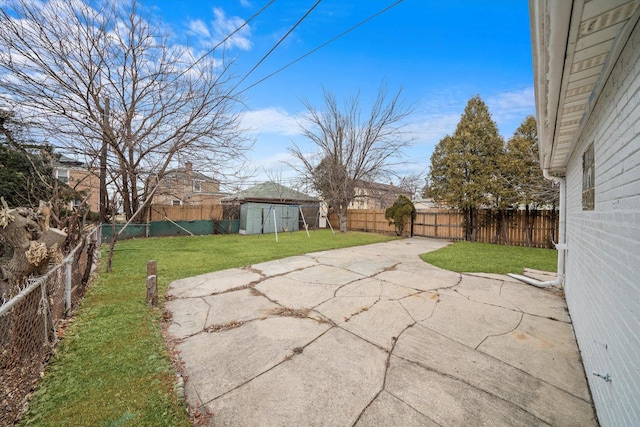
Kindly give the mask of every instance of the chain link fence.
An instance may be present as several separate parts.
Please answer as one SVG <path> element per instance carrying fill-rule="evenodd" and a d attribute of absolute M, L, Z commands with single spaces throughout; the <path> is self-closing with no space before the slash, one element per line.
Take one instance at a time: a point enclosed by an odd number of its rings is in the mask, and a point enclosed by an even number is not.
<path fill-rule="evenodd" d="M 64 258 L 63 262 L 50 269 L 46 275 L 31 279 L 19 293 L 0 305 L 0 425 L 14 425 L 18 420 L 40 378 L 40 374 L 53 353 L 53 349 L 57 343 L 63 322 L 68 318 L 77 306 L 85 292 L 95 265 L 95 261 L 101 241 L 100 229 L 98 226 L 85 238 Z"/>

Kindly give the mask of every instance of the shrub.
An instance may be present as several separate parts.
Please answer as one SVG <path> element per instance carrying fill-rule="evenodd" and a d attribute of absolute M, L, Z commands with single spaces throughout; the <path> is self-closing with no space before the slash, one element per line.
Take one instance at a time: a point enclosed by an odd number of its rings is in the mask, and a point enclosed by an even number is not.
<path fill-rule="evenodd" d="M 396 233 L 399 236 L 403 234 L 405 223 L 410 217 L 413 221 L 416 217 L 416 211 L 415 207 L 410 199 L 403 195 L 400 194 L 392 206 L 386 209 L 385 214 L 385 219 L 389 220 L 389 225 L 395 225 Z"/>

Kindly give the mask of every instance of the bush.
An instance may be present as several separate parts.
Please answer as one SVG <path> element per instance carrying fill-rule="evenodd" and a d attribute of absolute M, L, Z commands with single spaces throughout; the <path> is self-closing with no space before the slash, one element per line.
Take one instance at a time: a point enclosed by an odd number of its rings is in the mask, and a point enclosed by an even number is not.
<path fill-rule="evenodd" d="M 396 233 L 399 236 L 403 234 L 405 223 L 410 217 L 413 221 L 416 217 L 416 210 L 411 200 L 405 196 L 400 195 L 391 207 L 387 208 L 385 212 L 385 219 L 389 220 L 389 225 L 395 225 Z"/>

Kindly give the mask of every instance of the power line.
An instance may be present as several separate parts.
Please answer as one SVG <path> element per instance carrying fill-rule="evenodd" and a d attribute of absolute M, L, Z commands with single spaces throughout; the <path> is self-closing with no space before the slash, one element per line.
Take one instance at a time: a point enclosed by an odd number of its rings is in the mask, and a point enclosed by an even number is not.
<path fill-rule="evenodd" d="M 317 0 L 315 4 L 290 28 L 266 54 L 245 74 L 243 78 L 228 92 L 232 94 L 234 90 L 265 60 L 303 21 L 320 3 L 323 0 Z"/>
<path fill-rule="evenodd" d="M 180 74 L 181 76 L 187 72 L 222 45 L 233 36 L 245 27 L 254 19 L 266 10 L 270 6 L 276 1 L 274 0 L 270 0 L 269 2 L 247 20 L 243 21 L 243 23 L 233 31 L 230 33 L 222 40 L 213 47 L 203 54 Z"/>
<path fill-rule="evenodd" d="M 325 42 L 277 70 L 240 91 L 238 95 L 252 88 L 277 74 L 326 46 L 375 18 L 401 3 L 404 0 L 399 0 L 392 4 L 354 25 L 336 36 Z"/>

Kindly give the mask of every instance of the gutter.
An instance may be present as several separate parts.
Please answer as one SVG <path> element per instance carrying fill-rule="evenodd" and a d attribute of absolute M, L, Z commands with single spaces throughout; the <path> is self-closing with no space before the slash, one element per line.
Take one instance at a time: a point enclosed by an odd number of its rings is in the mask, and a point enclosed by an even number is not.
<path fill-rule="evenodd" d="M 559 202 L 559 210 L 560 216 L 559 221 L 559 231 L 558 242 L 553 244 L 558 252 L 557 271 L 557 276 L 555 280 L 542 282 L 522 275 L 514 274 L 508 274 L 508 276 L 534 286 L 542 288 L 557 286 L 563 286 L 565 274 L 565 266 L 566 252 L 568 248 L 566 241 L 566 182 L 565 178 L 550 175 L 546 167 L 543 171 L 543 176 L 547 179 L 559 183 L 560 187 Z"/>

